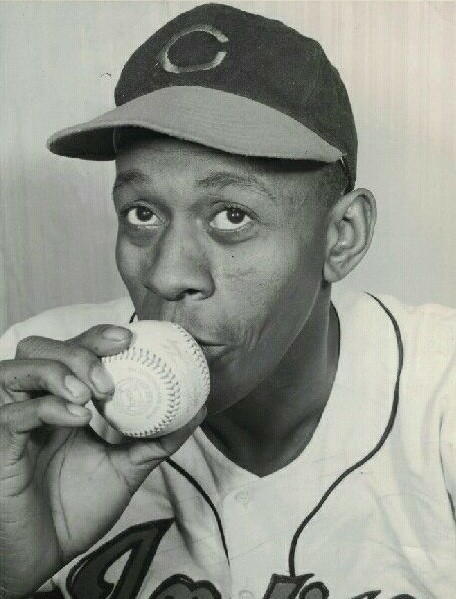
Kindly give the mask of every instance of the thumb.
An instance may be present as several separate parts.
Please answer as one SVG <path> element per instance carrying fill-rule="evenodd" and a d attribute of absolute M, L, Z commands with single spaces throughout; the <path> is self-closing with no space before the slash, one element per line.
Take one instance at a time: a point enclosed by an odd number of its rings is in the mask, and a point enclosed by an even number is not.
<path fill-rule="evenodd" d="M 204 405 L 197 414 L 183 427 L 165 436 L 148 440 L 134 440 L 127 445 L 110 446 L 107 450 L 114 465 L 126 482 L 131 492 L 135 492 L 149 474 L 163 461 L 175 453 L 185 442 L 202 422 L 206 416 L 207 410 Z"/>

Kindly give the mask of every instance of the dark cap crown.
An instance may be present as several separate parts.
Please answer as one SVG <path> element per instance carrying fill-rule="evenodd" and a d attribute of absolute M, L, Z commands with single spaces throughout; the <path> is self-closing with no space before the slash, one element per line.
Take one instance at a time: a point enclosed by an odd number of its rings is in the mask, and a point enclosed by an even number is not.
<path fill-rule="evenodd" d="M 123 68 L 115 93 L 116 109 L 88 123 L 59 132 L 50 139 L 49 148 L 56 153 L 93 159 L 112 159 L 115 155 L 110 128 L 137 126 L 163 132 L 223 150 L 241 154 L 298 159 L 321 159 L 328 162 L 341 159 L 345 165 L 352 187 L 355 180 L 357 144 L 356 130 L 349 100 L 343 83 L 318 42 L 299 33 L 281 22 L 220 4 L 204 4 L 179 15 L 158 30 L 134 52 Z"/>

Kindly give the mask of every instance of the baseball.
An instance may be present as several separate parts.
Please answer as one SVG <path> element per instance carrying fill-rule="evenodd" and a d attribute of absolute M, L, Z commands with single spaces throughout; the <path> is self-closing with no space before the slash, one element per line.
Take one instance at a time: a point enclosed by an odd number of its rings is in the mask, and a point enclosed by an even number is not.
<path fill-rule="evenodd" d="M 133 339 L 129 348 L 125 351 L 116 355 L 102 358 L 103 363 L 114 379 L 115 391 L 108 400 L 95 402 L 97 409 L 110 425 L 125 435 L 132 437 L 158 437 L 172 432 L 184 426 L 202 407 L 208 396 L 210 383 L 208 366 L 202 350 L 190 334 L 179 325 L 169 322 L 147 320 L 129 324 L 128 328 L 133 332 Z"/>

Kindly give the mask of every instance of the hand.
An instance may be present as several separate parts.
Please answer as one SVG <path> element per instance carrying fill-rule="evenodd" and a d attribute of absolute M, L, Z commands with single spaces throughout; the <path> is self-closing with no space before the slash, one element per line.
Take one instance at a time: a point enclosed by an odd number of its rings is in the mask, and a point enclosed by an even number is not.
<path fill-rule="evenodd" d="M 130 345 L 131 333 L 127 329 L 106 325 L 99 325 L 70 340 L 62 342 L 42 337 L 31 337 L 19 342 L 15 360 L 0 362 L 0 537 L 1 546 L 0 597 L 7 599 L 28 596 L 73 558 L 88 549 L 110 529 L 125 509 L 134 493 L 151 471 L 180 447 L 204 418 L 205 407 L 183 428 L 159 439 L 135 441 L 117 446 L 110 446 L 97 437 L 88 426 L 92 413 L 84 406 L 92 397 L 103 402 L 113 390 L 113 383 L 99 357 L 120 353 Z"/>

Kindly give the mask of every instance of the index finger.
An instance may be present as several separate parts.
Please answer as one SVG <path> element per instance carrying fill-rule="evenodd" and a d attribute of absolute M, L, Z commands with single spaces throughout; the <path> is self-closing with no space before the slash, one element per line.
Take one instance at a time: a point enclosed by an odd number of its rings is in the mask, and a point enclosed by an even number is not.
<path fill-rule="evenodd" d="M 89 350 L 99 357 L 114 355 L 127 348 L 132 340 L 132 333 L 128 328 L 115 325 L 105 324 L 101 324 L 92 327 L 78 335 L 64 342 L 70 345 L 74 344 Z"/>
<path fill-rule="evenodd" d="M 99 357 L 118 354 L 128 348 L 133 334 L 128 329 L 111 325 L 98 325 L 67 341 L 59 341 L 45 337 L 33 336 L 24 339 L 19 342 L 16 356 L 19 361 L 26 359 L 44 359 L 56 361 L 67 366 L 79 380 L 86 384 L 94 395 L 100 399 L 113 392 L 114 386 L 112 378 L 104 367 Z"/>

